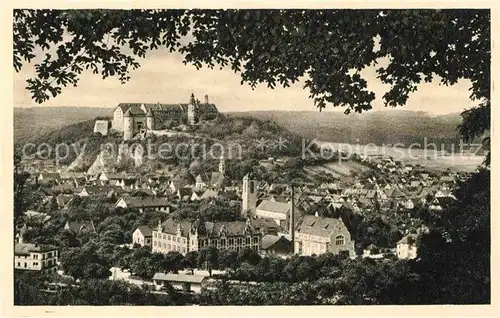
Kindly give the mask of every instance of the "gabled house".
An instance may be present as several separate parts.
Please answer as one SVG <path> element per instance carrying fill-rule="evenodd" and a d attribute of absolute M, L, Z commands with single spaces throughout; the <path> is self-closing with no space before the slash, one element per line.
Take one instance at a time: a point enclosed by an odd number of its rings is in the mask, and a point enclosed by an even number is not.
<path fill-rule="evenodd" d="M 424 205 L 434 197 L 433 192 L 430 188 L 426 187 L 425 187 L 418 193 L 417 198 L 419 201 L 420 199 L 421 204 Z"/>
<path fill-rule="evenodd" d="M 66 194 L 73 193 L 74 186 L 73 183 L 62 183 L 54 186 L 52 188 L 53 191 L 59 193 L 64 193 Z"/>
<path fill-rule="evenodd" d="M 195 177 L 195 189 L 199 191 L 204 189 L 208 187 L 210 182 L 209 176 L 207 174 L 203 173 L 204 174 L 200 174 Z"/>
<path fill-rule="evenodd" d="M 95 233 L 96 231 L 94 226 L 93 221 L 67 221 L 64 227 L 64 229 L 71 232 L 76 234 L 87 233 Z"/>
<path fill-rule="evenodd" d="M 61 194 L 56 197 L 56 203 L 59 209 L 65 210 L 66 209 L 70 206 L 72 201 L 73 201 L 74 197 L 73 195 Z"/>
<path fill-rule="evenodd" d="M 435 197 L 431 202 L 429 206 L 430 211 L 431 210 L 435 210 L 440 211 L 446 208 L 452 204 L 456 200 L 452 197 Z"/>
<path fill-rule="evenodd" d="M 337 254 L 345 250 L 351 256 L 355 256 L 354 243 L 347 228 L 341 219 L 328 218 L 309 215 L 305 215 L 298 224 L 295 231 L 295 238 L 294 253 L 300 255 L 317 255 L 329 252 Z"/>
<path fill-rule="evenodd" d="M 280 236 L 268 234 L 262 237 L 262 242 L 261 253 L 264 255 L 272 255 L 280 257 L 285 257 L 289 255 L 293 252 L 293 247 L 291 241 L 283 236 Z"/>
<path fill-rule="evenodd" d="M 192 201 L 200 201 L 201 199 L 202 194 L 203 196 L 203 191 L 193 191 L 190 199 Z"/>
<path fill-rule="evenodd" d="M 191 198 L 192 192 L 194 191 L 190 188 L 186 187 L 182 188 L 180 188 L 178 189 L 176 194 L 179 200 L 185 201 L 189 201 Z"/>
<path fill-rule="evenodd" d="M 217 188 L 221 188 L 225 186 L 230 184 L 230 181 L 225 175 L 218 171 L 213 171 L 215 172 L 211 172 L 210 181 L 210 186 L 213 187 Z"/>
<path fill-rule="evenodd" d="M 267 218 L 255 218 L 251 219 L 251 225 L 256 231 L 260 231 L 263 235 L 269 234 L 274 235 L 278 235 L 278 233 L 283 231 L 283 229 L 278 225 L 276 223 L 273 219 Z"/>
<path fill-rule="evenodd" d="M 403 203 L 404 208 L 410 210 L 414 208 L 415 206 L 415 205 L 412 199 L 411 198 L 407 198 L 409 199 L 406 199 Z"/>
<path fill-rule="evenodd" d="M 450 197 L 455 198 L 451 191 L 447 190 L 440 189 L 442 190 L 438 190 L 434 195 L 434 197 Z"/>
<path fill-rule="evenodd" d="M 132 244 L 137 244 L 141 246 L 152 246 L 152 235 L 153 229 L 148 226 L 143 225 L 145 226 L 140 226 L 133 232 L 132 237 Z"/>
<path fill-rule="evenodd" d="M 217 198 L 219 194 L 218 191 L 212 190 L 213 189 L 208 189 L 201 195 L 200 199 L 203 200 L 208 199 L 212 199 Z"/>
<path fill-rule="evenodd" d="M 61 181 L 61 177 L 59 173 L 49 172 L 43 172 L 38 175 L 37 180 L 39 183 L 43 184 L 51 182 L 51 181 L 57 184 L 59 184 Z"/>
<path fill-rule="evenodd" d="M 177 193 L 178 190 L 186 187 L 190 185 L 190 184 L 189 180 L 185 179 L 178 178 L 173 180 L 172 179 L 169 183 L 169 186 L 172 193 Z"/>
<path fill-rule="evenodd" d="M 153 196 L 153 197 L 148 196 L 142 197 L 132 197 L 122 197 L 115 203 L 115 208 L 121 207 L 122 208 L 128 208 L 137 209 L 141 213 L 148 211 L 157 211 L 169 213 L 170 211 L 170 205 L 168 199 L 164 197 L 157 197 Z"/>
<path fill-rule="evenodd" d="M 400 240 L 397 244 L 396 250 L 396 254 L 399 259 L 413 259 L 417 257 L 417 243 L 418 235 L 416 234 L 408 234 Z"/>

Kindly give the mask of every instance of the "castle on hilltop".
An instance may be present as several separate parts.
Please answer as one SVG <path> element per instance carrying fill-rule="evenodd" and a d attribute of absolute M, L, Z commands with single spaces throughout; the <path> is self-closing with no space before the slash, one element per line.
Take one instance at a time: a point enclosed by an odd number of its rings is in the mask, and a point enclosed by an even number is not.
<path fill-rule="evenodd" d="M 202 121 L 215 119 L 218 115 L 218 109 L 214 104 L 210 104 L 206 94 L 204 103 L 202 103 L 195 98 L 193 93 L 188 104 L 164 104 L 158 103 L 154 104 L 142 103 L 120 103 L 115 109 L 113 114 L 112 129 L 124 132 L 124 140 L 130 140 L 137 134 L 149 131 L 169 129 L 183 124 L 188 125 L 193 125 Z"/>

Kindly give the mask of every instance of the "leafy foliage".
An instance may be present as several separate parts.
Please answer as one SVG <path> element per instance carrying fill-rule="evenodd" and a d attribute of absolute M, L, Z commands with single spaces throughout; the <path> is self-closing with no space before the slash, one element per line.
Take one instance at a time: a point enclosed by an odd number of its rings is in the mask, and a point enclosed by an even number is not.
<path fill-rule="evenodd" d="M 375 94 L 367 90 L 366 82 L 359 74 L 360 70 L 377 62 L 379 58 L 390 57 L 389 64 L 376 70 L 382 81 L 392 87 L 383 97 L 388 106 L 404 105 L 409 95 L 421 81 L 430 81 L 437 74 L 443 84 L 450 85 L 463 78 L 472 80 L 471 97 L 476 99 L 489 98 L 490 52 L 490 16 L 488 10 L 461 10 L 127 10 L 14 10 L 14 69 L 20 71 L 23 61 L 29 61 L 35 57 L 34 51 L 36 45 L 45 50 L 56 47 L 56 57 L 46 54 L 44 61 L 36 65 L 37 78 L 28 80 L 28 88 L 39 103 L 59 94 L 62 86 L 78 84 L 78 75 L 86 68 L 105 77 L 117 76 L 121 82 L 128 81 L 128 70 L 140 67 L 134 56 L 145 57 L 147 51 L 162 48 L 183 53 L 186 62 L 199 67 L 228 66 L 242 75 L 242 82 L 247 82 L 253 87 L 259 83 L 265 83 L 272 88 L 278 85 L 286 87 L 307 75 L 306 85 L 319 108 L 323 108 L 329 103 L 359 112 L 370 109 Z M 181 39 L 189 33 L 194 39 L 185 44 Z M 129 46 L 132 54 L 122 53 L 123 46 Z M 380 38 L 380 47 L 376 49 L 376 37 Z M 70 34 L 70 40 L 65 40 L 64 34 Z"/>

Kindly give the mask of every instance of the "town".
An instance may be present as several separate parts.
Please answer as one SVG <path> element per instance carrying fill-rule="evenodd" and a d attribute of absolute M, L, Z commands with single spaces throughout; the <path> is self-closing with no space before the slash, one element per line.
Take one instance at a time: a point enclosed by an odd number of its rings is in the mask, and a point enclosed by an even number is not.
<path fill-rule="evenodd" d="M 492 254 L 495 231 L 491 231 L 491 121 L 491 8 L 437 8 L 219 9 L 132 9 L 13 9 L 14 126 L 13 158 L 13 204 L 12 241 L 14 306 L 209 306 L 422 305 L 493 305 Z M 435 307 L 436 315 L 443 315 L 448 308 Z"/>
<path fill-rule="evenodd" d="M 429 171 L 421 164 L 408 164 L 388 156 L 374 155 L 351 158 L 368 169 L 362 173 L 315 182 L 268 182 L 255 177 L 253 172 L 246 173 L 242 179 L 233 179 L 228 168 L 235 160 L 219 157 L 216 171 L 201 171 L 197 176 L 184 172 L 157 171 L 145 173 L 97 171 L 91 169 L 87 172 L 63 172 L 50 160 L 24 160 L 21 167 L 30 173 L 26 183 L 35 188 L 34 201 L 17 225 L 14 265 L 16 270 L 53 272 L 75 283 L 80 278 L 122 279 L 160 293 L 173 288 L 179 292 L 199 293 L 219 280 L 241 281 L 246 279 L 257 285 L 256 278 L 231 269 L 242 263 L 267 257 L 276 257 L 284 260 L 299 256 L 317 256 L 325 254 L 353 259 L 370 258 L 382 263 L 387 259 L 416 259 L 419 235 L 428 231 L 424 221 L 428 214 L 445 209 L 456 200 L 453 194 L 458 182 L 466 179 L 469 174 L 449 170 Z M 98 259 L 112 258 L 112 262 L 100 262 L 97 273 L 81 273 L 83 264 L 75 264 L 76 261 L 87 262 L 92 258 L 75 255 L 77 247 L 82 254 L 85 244 L 98 248 L 88 252 Z M 274 168 L 287 167 L 287 160 L 271 159 Z M 49 282 L 46 292 L 69 285 Z M 108 129 L 98 129 L 101 120 L 96 122 L 95 133 L 108 133 Z M 129 105 L 125 115 L 136 105 Z"/>

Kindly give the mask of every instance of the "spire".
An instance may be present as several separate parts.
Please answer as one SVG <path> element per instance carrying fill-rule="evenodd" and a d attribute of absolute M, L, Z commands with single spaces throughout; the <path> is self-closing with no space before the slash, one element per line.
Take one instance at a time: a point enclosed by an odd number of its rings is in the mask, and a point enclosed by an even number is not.
<path fill-rule="evenodd" d="M 191 96 L 190 100 L 190 104 L 195 105 L 196 103 L 195 96 L 194 98 L 194 93 L 192 93 Z"/>

